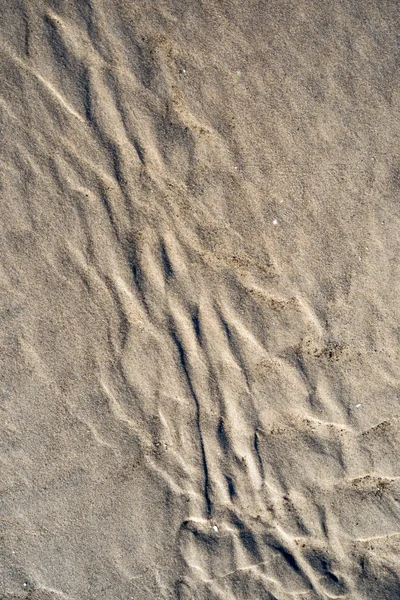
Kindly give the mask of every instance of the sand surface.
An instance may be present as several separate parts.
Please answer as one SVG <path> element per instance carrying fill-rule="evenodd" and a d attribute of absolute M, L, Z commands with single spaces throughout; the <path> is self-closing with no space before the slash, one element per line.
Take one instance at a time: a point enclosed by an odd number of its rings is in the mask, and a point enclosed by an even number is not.
<path fill-rule="evenodd" d="M 400 599 L 400 92 L 400 6 L 393 0 L 0 0 L 1 229 L 0 598 L 7 600 L 374 600 Z"/>

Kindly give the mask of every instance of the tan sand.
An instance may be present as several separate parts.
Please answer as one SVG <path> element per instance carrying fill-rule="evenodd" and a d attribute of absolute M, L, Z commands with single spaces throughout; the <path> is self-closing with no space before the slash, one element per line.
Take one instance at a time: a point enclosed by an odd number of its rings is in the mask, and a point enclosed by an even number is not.
<path fill-rule="evenodd" d="M 334 598 L 383 600 L 400 598 L 400 260 L 400 99 L 399 4 L 393 0 L 136 0 L 2 0 L 1 5 L 1 408 L 0 597 L 7 600 L 312 600 Z"/>

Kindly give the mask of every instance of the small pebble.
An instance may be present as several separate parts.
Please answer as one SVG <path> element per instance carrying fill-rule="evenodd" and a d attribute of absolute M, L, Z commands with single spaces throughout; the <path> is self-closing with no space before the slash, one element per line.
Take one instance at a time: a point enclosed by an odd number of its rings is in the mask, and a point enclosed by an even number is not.
<path fill-rule="evenodd" d="M 217 525 L 214 525 L 213 528 L 214 531 L 217 532 L 219 531 Z"/>
<path fill-rule="evenodd" d="M 273 220 L 273 224 L 276 225 L 278 224 L 278 220 L 276 218 Z"/>

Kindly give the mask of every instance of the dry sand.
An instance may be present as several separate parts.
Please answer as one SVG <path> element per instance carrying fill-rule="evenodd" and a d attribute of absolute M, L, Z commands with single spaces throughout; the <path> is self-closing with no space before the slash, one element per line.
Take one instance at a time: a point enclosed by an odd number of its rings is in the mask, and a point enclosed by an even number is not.
<path fill-rule="evenodd" d="M 400 103 L 399 2 L 392 0 L 188 0 L 1 0 L 1 400 L 0 597 L 9 600 L 315 600 L 320 599 L 379 600 L 400 598 L 400 270 Z"/>

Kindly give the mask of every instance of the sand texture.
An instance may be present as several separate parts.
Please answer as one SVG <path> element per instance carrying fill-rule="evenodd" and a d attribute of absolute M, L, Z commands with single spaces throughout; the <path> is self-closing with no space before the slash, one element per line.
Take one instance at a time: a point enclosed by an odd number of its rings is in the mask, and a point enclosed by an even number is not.
<path fill-rule="evenodd" d="M 393 600 L 400 599 L 400 12 L 395 0 L 0 0 L 1 341 L 0 366 L 0 599 L 9 600 Z"/>

